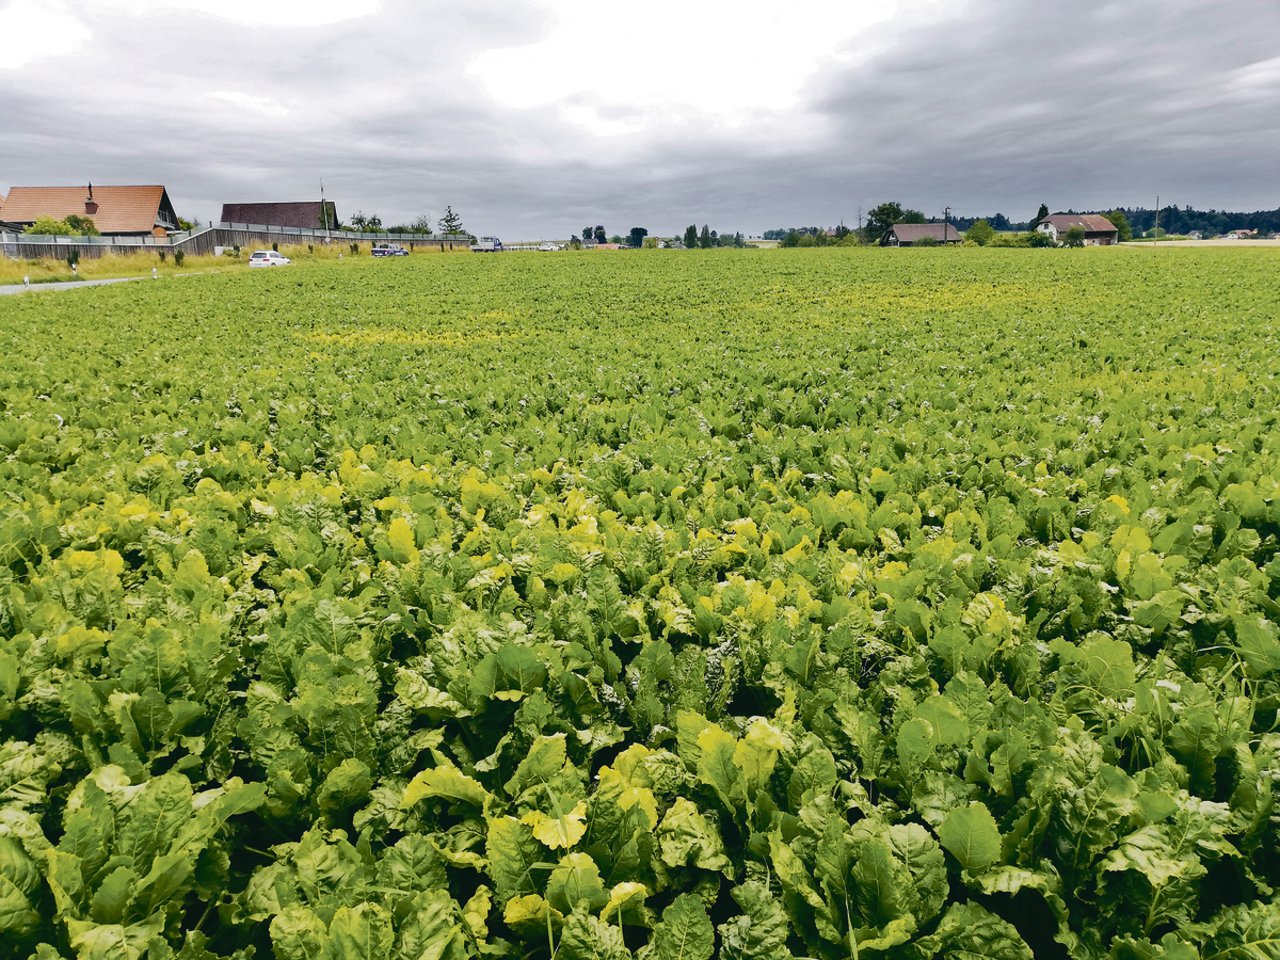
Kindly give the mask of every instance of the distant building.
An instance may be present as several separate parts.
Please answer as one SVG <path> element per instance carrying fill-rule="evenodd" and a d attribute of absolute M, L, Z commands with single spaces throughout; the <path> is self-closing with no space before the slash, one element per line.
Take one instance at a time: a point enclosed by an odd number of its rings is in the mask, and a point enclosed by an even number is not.
<path fill-rule="evenodd" d="M 885 246 L 912 246 L 927 238 L 939 244 L 959 244 L 963 237 L 953 224 L 927 224 L 895 224 L 890 230 L 884 242 Z"/>
<path fill-rule="evenodd" d="M 1188 233 L 1188 238 L 1192 240 L 1203 240 L 1203 235 L 1202 231 L 1197 230 L 1193 230 Z"/>
<path fill-rule="evenodd" d="M 72 215 L 90 219 L 103 236 L 166 236 L 168 232 L 178 229 L 178 218 L 165 188 L 160 185 L 88 185 L 84 187 L 11 187 L 0 214 L 5 222 L 19 229 L 25 229 L 44 216 L 60 221 Z"/>
<path fill-rule="evenodd" d="M 1064 242 L 1066 233 L 1075 226 L 1084 229 L 1084 245 L 1113 245 L 1117 243 L 1119 229 L 1109 220 L 1100 214 L 1067 214 L 1057 213 L 1044 218 L 1036 224 L 1035 229 L 1039 232 L 1046 234 L 1059 243 Z"/>
<path fill-rule="evenodd" d="M 222 206 L 221 222 L 312 229 L 337 228 L 339 222 L 333 201 L 316 201 L 283 202 L 227 203 Z"/>

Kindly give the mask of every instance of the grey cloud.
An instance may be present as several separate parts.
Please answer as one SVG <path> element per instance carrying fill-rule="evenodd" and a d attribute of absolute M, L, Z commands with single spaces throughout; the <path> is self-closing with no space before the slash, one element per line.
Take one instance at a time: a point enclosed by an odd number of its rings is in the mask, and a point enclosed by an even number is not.
<path fill-rule="evenodd" d="M 642 134 L 596 138 L 563 119 L 561 105 L 522 110 L 499 106 L 465 71 L 473 55 L 488 48 L 534 42 L 548 25 L 533 7 L 506 3 L 499 9 L 405 0 L 373 17 L 300 31 L 260 30 L 205 17 L 92 18 L 93 41 L 76 56 L 0 73 L 0 175 L 10 183 L 164 181 L 181 213 L 209 219 L 226 200 L 297 199 L 316 194 L 321 176 L 342 213 L 377 212 L 389 223 L 454 206 L 473 230 L 521 237 L 562 236 L 590 221 L 620 232 L 641 223 L 656 233 L 676 232 L 689 222 L 750 231 L 794 223 L 852 222 L 858 209 L 891 198 L 934 212 L 1002 212 L 1022 220 L 1041 202 L 1075 208 L 1166 202 L 1249 209 L 1274 206 L 1274 157 L 1280 142 L 1277 71 L 1249 68 L 1276 55 L 1280 10 L 1266 0 L 1244 0 L 1229 7 L 1209 2 L 1039 3 L 993 0 L 965 8 L 959 18 L 908 32 L 874 32 L 859 40 L 849 66 L 827 68 L 811 79 L 795 112 L 733 128 L 673 119 Z M 285 105 L 280 117 L 212 98 L 218 90 L 269 98 Z M 588 92 L 575 100 L 608 120 L 653 120 L 634 110 L 597 103 Z M 599 83 L 632 64 L 601 65 Z"/>

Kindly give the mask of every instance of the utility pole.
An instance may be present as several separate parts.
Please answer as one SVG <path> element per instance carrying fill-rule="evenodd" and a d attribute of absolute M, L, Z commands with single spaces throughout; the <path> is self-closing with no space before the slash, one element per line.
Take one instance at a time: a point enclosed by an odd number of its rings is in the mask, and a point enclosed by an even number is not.
<path fill-rule="evenodd" d="M 944 223 L 943 244 L 944 248 L 948 240 L 949 228 L 949 218 L 950 208 L 949 205 L 944 208 Z"/>
<path fill-rule="evenodd" d="M 1154 243 L 1158 244 L 1160 238 L 1159 233 L 1159 220 L 1160 206 L 1159 195 L 1157 195 L 1156 202 L 1155 217 L 1153 231 L 1154 239 Z"/>
<path fill-rule="evenodd" d="M 325 201 L 324 192 L 323 180 L 321 177 L 320 186 L 323 222 L 326 235 L 326 239 L 330 239 L 327 205 Z"/>
<path fill-rule="evenodd" d="M 863 215 L 862 206 L 860 204 L 857 211 L 857 220 L 859 237 L 861 238 L 862 234 L 863 220 Z"/>

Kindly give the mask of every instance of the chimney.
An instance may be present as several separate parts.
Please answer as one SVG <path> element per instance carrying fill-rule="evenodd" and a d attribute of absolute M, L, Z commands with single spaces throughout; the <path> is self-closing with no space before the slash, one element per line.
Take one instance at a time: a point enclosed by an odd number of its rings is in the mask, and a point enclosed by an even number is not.
<path fill-rule="evenodd" d="M 93 197 L 91 181 L 88 185 L 88 195 L 85 201 L 85 215 L 92 215 L 97 212 L 98 206 Z"/>

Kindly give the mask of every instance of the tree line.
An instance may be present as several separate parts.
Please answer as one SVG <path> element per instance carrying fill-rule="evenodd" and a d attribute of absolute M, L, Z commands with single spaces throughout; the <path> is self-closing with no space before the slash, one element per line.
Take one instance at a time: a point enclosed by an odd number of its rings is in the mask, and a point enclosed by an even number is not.
<path fill-rule="evenodd" d="M 636 226 L 630 229 L 627 235 L 608 235 L 603 225 L 585 226 L 580 234 L 571 235 L 571 244 L 575 246 L 612 243 L 638 249 L 658 247 L 660 238 L 649 236 L 648 228 Z M 698 248 L 733 247 L 741 248 L 748 245 L 742 232 L 721 233 L 704 224 L 700 231 L 696 224 L 689 224 L 682 236 L 670 238 L 671 241 L 679 241 L 686 249 Z"/>

